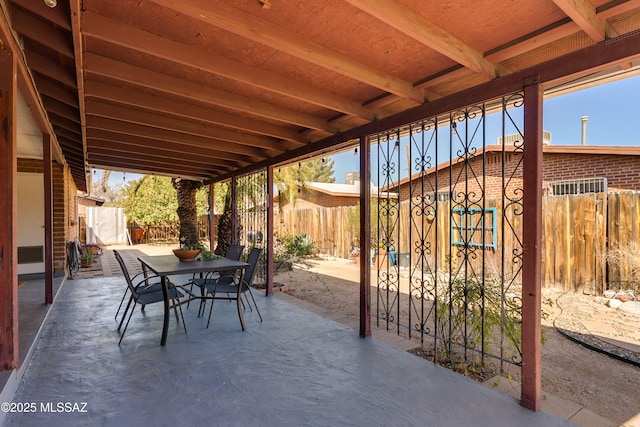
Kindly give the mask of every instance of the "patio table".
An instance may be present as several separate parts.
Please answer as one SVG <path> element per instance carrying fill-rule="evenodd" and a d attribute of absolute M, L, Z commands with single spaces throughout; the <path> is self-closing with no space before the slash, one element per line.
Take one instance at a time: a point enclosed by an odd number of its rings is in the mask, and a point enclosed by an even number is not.
<path fill-rule="evenodd" d="M 161 341 L 161 347 L 166 344 L 170 312 L 168 293 L 169 280 L 168 277 L 174 275 L 234 271 L 239 270 L 241 273 L 250 265 L 244 262 L 232 260 L 225 258 L 219 258 L 207 261 L 203 261 L 181 262 L 178 258 L 173 255 L 160 255 L 158 256 L 141 256 L 138 258 L 143 266 L 147 268 L 157 275 L 161 276 L 164 308 L 164 314 L 163 327 Z M 241 301 L 238 297 L 238 309 L 241 314 Z"/>

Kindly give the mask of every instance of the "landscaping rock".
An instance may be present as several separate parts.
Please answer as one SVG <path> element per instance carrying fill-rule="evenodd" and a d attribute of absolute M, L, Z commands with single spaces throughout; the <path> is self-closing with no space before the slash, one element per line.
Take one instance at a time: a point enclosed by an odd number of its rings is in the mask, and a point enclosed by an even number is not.
<path fill-rule="evenodd" d="M 625 312 L 633 314 L 640 315 L 640 301 L 627 301 L 629 302 L 625 302 L 620 305 L 619 309 Z"/>
<path fill-rule="evenodd" d="M 626 293 L 622 292 L 623 293 L 618 293 L 615 295 L 615 299 L 622 301 L 624 304 L 624 302 L 628 302 L 633 300 L 633 298 Z"/>
<path fill-rule="evenodd" d="M 594 298 L 594 302 L 601 304 L 608 305 L 608 304 L 610 300 L 611 299 L 607 298 L 598 296 Z"/>
<path fill-rule="evenodd" d="M 605 298 L 610 299 L 614 298 L 615 297 L 617 292 L 612 290 L 605 290 L 603 294 Z"/>
<path fill-rule="evenodd" d="M 615 309 L 619 308 L 623 303 L 621 300 L 617 299 L 609 299 L 607 303 L 608 306 Z"/>

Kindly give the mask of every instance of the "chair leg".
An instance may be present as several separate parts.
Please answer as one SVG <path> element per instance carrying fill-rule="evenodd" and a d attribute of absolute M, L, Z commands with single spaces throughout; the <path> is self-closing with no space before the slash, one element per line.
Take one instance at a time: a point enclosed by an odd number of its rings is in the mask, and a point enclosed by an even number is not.
<path fill-rule="evenodd" d="M 121 328 L 125 318 L 133 300 L 133 296 L 131 296 L 124 312 L 121 320 L 118 326 L 118 330 L 119 332 Z M 132 309 L 132 313 L 135 308 L 135 303 Z"/>
<path fill-rule="evenodd" d="M 173 303 L 173 307 L 175 316 L 176 318 L 176 322 L 178 322 L 179 324 L 180 318 L 179 320 L 178 313 L 176 303 L 176 299 L 172 299 Z"/>
<path fill-rule="evenodd" d="M 189 288 L 188 294 L 191 295 L 193 288 L 193 283 L 191 283 L 190 290 Z M 190 297 L 187 302 L 187 308 L 189 308 L 190 304 L 190 299 L 191 301 Z"/>
<path fill-rule="evenodd" d="M 114 317 L 114 318 L 117 322 L 117 317 L 122 307 L 124 301 L 126 297 L 128 292 L 128 288 L 127 288 L 124 293 L 119 305 L 118 309 Z"/>
<path fill-rule="evenodd" d="M 206 297 L 207 291 L 206 293 L 205 287 L 200 287 L 201 293 L 201 298 L 199 307 L 198 316 L 199 317 L 203 316 L 206 308 Z"/>
<path fill-rule="evenodd" d="M 259 316 L 261 322 L 263 321 L 258 307 L 254 297 L 250 288 L 249 286 L 248 290 L 254 305 Z"/>
<path fill-rule="evenodd" d="M 215 299 L 215 293 L 214 291 L 211 301 L 210 313 L 209 314 L 207 323 L 206 328 L 210 327 L 209 326 L 211 316 L 213 308 L 213 306 Z"/>
<path fill-rule="evenodd" d="M 186 335 L 187 333 L 186 324 L 184 320 L 183 313 L 180 303 L 179 299 L 175 298 L 177 299 L 173 299 L 174 309 L 175 311 L 176 309 L 176 303 L 180 312 L 180 316 L 182 320 L 183 327 Z M 177 317 L 177 311 L 176 313 L 176 319 L 179 323 L 179 321 Z"/>
<path fill-rule="evenodd" d="M 120 340 L 119 341 L 119 345 L 120 345 L 125 334 L 131 318 L 135 309 L 137 302 L 134 302 L 134 305 L 131 311 L 130 311 L 128 319 L 125 325 L 125 327 L 121 334 Z M 123 315 L 123 321 L 124 319 L 125 315 L 124 317 Z"/>
<path fill-rule="evenodd" d="M 241 325 L 242 331 L 246 331 L 245 324 L 243 314 L 243 307 L 242 307 L 244 303 L 242 303 L 242 294 L 239 289 L 237 295 L 236 293 L 236 298 L 237 310 L 239 318 Z"/>

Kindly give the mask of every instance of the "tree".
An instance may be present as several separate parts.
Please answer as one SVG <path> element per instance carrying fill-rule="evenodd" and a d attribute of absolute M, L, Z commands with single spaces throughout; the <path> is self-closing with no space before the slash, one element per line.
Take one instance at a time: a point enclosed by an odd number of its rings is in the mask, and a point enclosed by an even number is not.
<path fill-rule="evenodd" d="M 119 184 L 113 185 L 114 186 L 109 185 L 109 178 L 111 174 L 111 170 L 103 170 L 101 176 L 96 174 L 96 170 L 94 170 L 94 178 L 100 176 L 100 180 L 92 180 L 90 192 L 92 196 L 98 197 L 105 200 L 105 206 L 116 206 L 124 190 L 123 185 Z"/>
<path fill-rule="evenodd" d="M 232 215 L 231 190 L 231 186 L 227 184 L 226 186 L 224 198 L 224 208 L 218 222 L 217 228 L 216 247 L 214 253 L 221 256 L 225 256 L 229 248 L 233 242 Z"/>
<path fill-rule="evenodd" d="M 195 244 L 199 242 L 199 235 L 198 231 L 196 195 L 197 190 L 203 187 L 203 183 L 199 181 L 186 180 L 178 178 L 172 178 L 171 182 L 177 193 L 177 213 L 180 225 L 180 236 L 185 238 L 191 244 Z"/>
<path fill-rule="evenodd" d="M 121 199 L 118 205 L 124 208 L 129 222 L 135 223 L 141 226 L 153 225 L 152 226 L 172 224 L 179 220 L 178 208 L 179 210 L 178 194 L 172 183 L 172 179 L 168 177 L 146 176 L 129 182 L 125 188 Z M 203 188 L 195 193 L 196 205 L 196 225 L 198 216 L 208 213 L 208 188 Z"/>
<path fill-rule="evenodd" d="M 330 159 L 326 161 L 323 158 L 285 166 L 277 169 L 274 173 L 274 182 L 278 191 L 281 207 L 287 203 L 295 202 L 300 192 L 307 191 L 306 182 L 321 182 L 332 183 L 336 181 L 333 175 L 333 170 L 334 160 Z"/>
<path fill-rule="evenodd" d="M 145 176 L 137 180 L 130 181 L 125 188 L 122 200 L 118 204 L 124 208 L 129 222 L 142 226 L 153 225 L 151 226 L 167 225 L 174 222 L 178 219 L 176 212 L 177 206 L 176 190 L 172 187 L 170 178 L 162 177 Z"/>

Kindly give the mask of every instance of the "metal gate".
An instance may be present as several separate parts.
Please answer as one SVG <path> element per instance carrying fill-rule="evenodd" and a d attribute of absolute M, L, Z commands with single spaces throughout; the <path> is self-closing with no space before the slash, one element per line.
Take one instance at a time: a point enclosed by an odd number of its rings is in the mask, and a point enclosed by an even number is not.
<path fill-rule="evenodd" d="M 372 314 L 378 326 L 420 341 L 433 352 L 434 359 L 471 368 L 494 362 L 501 372 L 521 363 L 521 321 L 522 229 L 523 200 L 522 169 L 524 150 L 524 94 L 517 93 L 508 97 L 468 107 L 370 137 L 372 174 L 379 189 L 376 208 L 372 209 L 372 246 L 376 255 L 375 299 L 372 303 Z"/>
<path fill-rule="evenodd" d="M 267 235 L 267 212 L 268 202 L 267 198 L 269 194 L 267 187 L 266 170 L 262 170 L 251 174 L 236 178 L 235 183 L 237 226 L 236 234 L 238 242 L 245 246 L 245 251 L 254 247 L 265 248 Z M 266 284 L 266 252 L 264 250 L 255 273 L 254 284 L 261 286 Z"/>
<path fill-rule="evenodd" d="M 86 217 L 86 243 L 95 244 L 128 244 L 127 227 L 127 223 L 123 208 L 109 207 L 88 207 Z"/>

